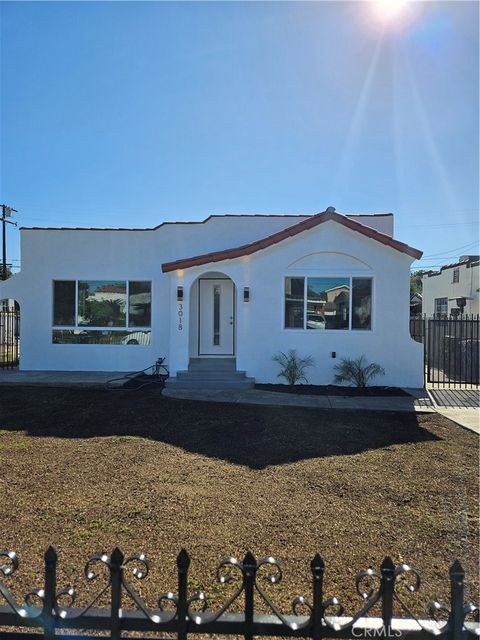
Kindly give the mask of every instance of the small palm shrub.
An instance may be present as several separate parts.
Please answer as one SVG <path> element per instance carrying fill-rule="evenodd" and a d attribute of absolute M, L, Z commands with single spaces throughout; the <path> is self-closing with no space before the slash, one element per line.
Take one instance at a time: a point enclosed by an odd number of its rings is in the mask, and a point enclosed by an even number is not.
<path fill-rule="evenodd" d="M 280 373 L 278 373 L 277 377 L 282 377 L 286 379 L 289 385 L 293 385 L 302 380 L 308 383 L 305 373 L 307 368 L 313 366 L 314 362 L 313 358 L 309 356 L 302 358 L 298 357 L 296 350 L 289 350 L 287 354 L 281 352 L 271 358 L 280 365 Z"/>
<path fill-rule="evenodd" d="M 368 386 L 369 381 L 378 376 L 385 375 L 385 370 L 378 363 L 372 363 L 368 364 L 364 355 L 354 359 L 346 358 L 342 359 L 340 363 L 333 368 L 337 371 L 334 382 L 339 383 L 348 382 L 354 384 L 355 386 L 363 388 Z"/>

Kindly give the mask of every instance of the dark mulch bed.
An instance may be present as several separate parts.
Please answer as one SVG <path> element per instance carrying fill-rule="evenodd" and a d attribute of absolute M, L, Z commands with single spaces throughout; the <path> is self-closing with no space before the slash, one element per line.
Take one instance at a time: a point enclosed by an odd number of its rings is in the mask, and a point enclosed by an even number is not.
<path fill-rule="evenodd" d="M 117 543 L 127 555 L 144 551 L 153 563 L 150 575 L 140 582 L 127 573 L 149 605 L 155 607 L 160 593 L 176 589 L 175 556 L 183 545 L 192 555 L 189 595 L 204 587 L 215 606 L 225 598 L 224 588 L 215 581 L 215 563 L 230 555 L 242 558 L 248 548 L 259 558 L 272 555 L 284 564 L 284 581 L 271 587 L 275 603 L 288 612 L 295 594 L 309 595 L 311 585 L 309 561 L 318 551 L 326 561 L 325 598 L 340 596 L 348 614 L 362 607 L 362 600 L 355 593 L 356 571 L 372 566 L 378 568 L 385 554 L 391 554 L 396 563 L 410 563 L 422 573 L 422 589 L 412 605 L 417 613 L 425 615 L 427 599 L 449 599 L 448 568 L 457 556 L 465 567 L 471 598 L 477 585 L 478 537 L 478 509 L 477 496 L 478 438 L 437 414 L 323 410 L 295 407 L 258 406 L 174 400 L 161 395 L 158 389 L 124 390 L 0 387 L 0 547 L 18 551 L 22 563 L 9 582 L 19 599 L 43 582 L 41 556 L 49 543 L 60 549 L 58 588 L 78 586 L 79 602 L 86 603 L 89 590 L 99 588 L 98 580 L 88 584 L 82 573 L 85 560 L 98 551 L 110 551 Z"/>
<path fill-rule="evenodd" d="M 364 397 L 400 397 L 411 396 L 401 388 L 377 386 L 362 388 L 332 385 L 318 385 L 300 384 L 296 385 L 278 384 L 256 384 L 255 388 L 259 390 L 277 392 L 306 395 L 332 396 L 355 397 L 361 396 Z"/>

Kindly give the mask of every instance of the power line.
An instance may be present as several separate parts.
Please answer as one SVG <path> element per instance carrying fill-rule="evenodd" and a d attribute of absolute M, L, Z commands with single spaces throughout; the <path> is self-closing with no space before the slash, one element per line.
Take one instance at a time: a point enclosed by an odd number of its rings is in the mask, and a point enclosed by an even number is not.
<path fill-rule="evenodd" d="M 438 256 L 437 259 L 441 259 L 444 260 L 443 265 L 444 266 L 448 264 L 452 264 L 452 260 L 455 264 L 458 260 L 454 257 L 456 256 L 448 256 L 442 257 L 444 256 Z M 423 260 L 418 260 L 417 263 L 418 268 L 422 268 L 423 266 Z M 429 261 L 428 259 L 427 262 Z"/>
<path fill-rule="evenodd" d="M 89 212 L 84 209 L 75 210 L 69 209 L 68 211 L 55 209 L 45 210 L 41 208 L 29 207 L 29 211 L 33 212 L 33 217 L 25 216 L 25 219 L 54 221 L 57 214 L 63 218 L 66 214 L 70 217 L 77 217 L 81 218 L 86 217 L 98 217 L 98 211 L 93 211 Z M 473 224 L 477 222 L 480 215 L 478 209 L 459 209 L 452 211 L 445 211 L 441 213 L 446 216 L 450 216 L 473 213 L 477 216 L 476 220 L 447 223 L 435 223 L 440 217 L 436 211 L 434 220 L 425 224 L 412 225 L 410 224 L 398 224 L 399 228 L 434 226 L 455 226 L 458 224 Z M 122 207 L 116 206 L 114 211 L 102 211 L 101 217 L 110 217 L 129 216 L 132 212 L 132 207 Z M 155 209 L 148 209 L 143 207 L 140 212 L 146 216 L 151 216 L 164 217 L 166 212 Z M 397 221 L 407 213 L 411 215 L 425 216 L 425 211 L 415 211 L 410 210 L 403 212 L 396 211 Z M 299 212 L 298 215 L 312 215 L 312 213 L 304 212 L 306 213 Z M 138 214 L 138 207 L 134 212 Z M 266 212 L 272 214 L 272 210 Z M 277 214 L 282 216 L 282 213 Z M 349 216 L 349 213 L 344 214 Z"/>
<path fill-rule="evenodd" d="M 444 267 L 450 265 L 441 264 L 437 264 L 435 265 L 418 265 L 414 267 L 410 267 L 410 271 L 426 271 L 432 269 L 440 269 Z"/>
<path fill-rule="evenodd" d="M 450 260 L 448 261 L 457 260 L 458 253 L 456 254 L 444 255 L 428 256 L 425 258 L 418 259 L 417 262 L 421 262 L 430 261 L 430 259 L 445 260 Z M 475 254 L 468 254 L 471 255 L 477 255 Z"/>
<path fill-rule="evenodd" d="M 457 255 L 459 254 L 455 254 L 453 255 L 448 255 L 440 256 L 442 255 L 428 257 L 419 259 L 417 262 L 422 262 L 429 261 L 432 259 L 443 260 L 447 260 L 451 261 L 453 260 L 457 260 Z M 475 254 L 468 254 L 471 255 L 477 255 Z"/>
<path fill-rule="evenodd" d="M 475 241 L 465 245 L 455 248 L 448 250 L 443 251 L 435 254 L 431 254 L 427 256 L 424 257 L 426 258 L 430 258 L 440 256 L 440 254 L 449 254 L 453 252 L 467 248 L 474 246 L 476 246 L 480 243 L 477 241 Z"/>
<path fill-rule="evenodd" d="M 463 225 L 471 225 L 473 224 L 478 225 L 480 221 L 476 220 L 474 221 L 468 221 L 452 223 L 427 224 L 415 225 L 398 225 L 397 228 L 426 228 L 447 227 L 453 227 Z"/>

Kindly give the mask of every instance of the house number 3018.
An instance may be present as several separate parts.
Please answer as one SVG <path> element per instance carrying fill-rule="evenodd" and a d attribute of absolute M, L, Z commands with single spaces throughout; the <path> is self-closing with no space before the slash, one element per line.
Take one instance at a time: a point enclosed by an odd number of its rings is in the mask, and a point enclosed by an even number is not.
<path fill-rule="evenodd" d="M 181 331 L 183 330 L 183 305 L 184 304 L 180 303 L 178 305 L 178 330 Z"/>

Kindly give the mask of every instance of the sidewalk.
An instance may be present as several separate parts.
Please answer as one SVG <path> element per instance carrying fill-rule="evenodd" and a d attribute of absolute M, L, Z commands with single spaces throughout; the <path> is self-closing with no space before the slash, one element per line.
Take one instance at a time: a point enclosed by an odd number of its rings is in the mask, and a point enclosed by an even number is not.
<path fill-rule="evenodd" d="M 478 389 L 454 388 L 439 388 L 433 387 L 427 389 L 429 395 L 438 413 L 451 420 L 462 427 L 470 430 L 480 435 L 480 395 Z"/>
<path fill-rule="evenodd" d="M 435 406 L 437 412 L 462 427 L 480 435 L 480 408 L 447 408 Z"/>

